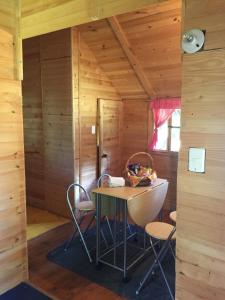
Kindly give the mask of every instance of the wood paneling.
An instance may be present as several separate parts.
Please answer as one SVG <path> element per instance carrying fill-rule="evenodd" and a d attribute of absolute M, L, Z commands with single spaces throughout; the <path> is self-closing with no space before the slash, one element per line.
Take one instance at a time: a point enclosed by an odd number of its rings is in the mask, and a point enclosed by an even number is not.
<path fill-rule="evenodd" d="M 149 97 L 144 90 L 130 63 L 119 42 L 115 36 L 109 23 L 105 19 L 100 21 L 94 22 L 79 26 L 84 40 L 91 49 L 96 58 L 99 65 L 100 66 L 116 88 L 120 95 L 124 99 L 134 99 L 143 98 L 147 99 Z"/>
<path fill-rule="evenodd" d="M 161 2 L 164 0 L 113 0 L 115 1 L 107 0 L 102 1 L 94 0 L 55 0 L 38 1 L 28 0 L 22 0 L 22 34 L 23 38 L 26 38 L 46 33 L 81 24 L 89 22 L 92 20 L 101 19 L 134 10 L 153 3 Z"/>
<path fill-rule="evenodd" d="M 97 98 L 120 100 L 120 98 L 111 82 L 98 65 L 92 52 L 80 36 L 78 29 L 73 27 L 72 34 L 70 29 L 45 35 L 38 38 L 33 38 L 26 40 L 24 45 L 25 55 L 25 64 L 29 64 L 25 68 L 24 95 L 25 105 L 25 126 L 27 159 L 27 192 L 32 205 L 43 208 L 61 215 L 68 216 L 68 210 L 65 199 L 65 192 L 68 185 L 75 180 L 83 184 L 88 189 L 95 185 L 97 174 L 97 143 L 96 134 L 91 134 L 91 125 L 97 126 Z M 41 45 L 36 45 L 39 50 L 35 49 L 35 39 Z M 30 52 L 25 48 L 30 47 Z M 71 57 L 71 49 L 73 54 Z"/>
<path fill-rule="evenodd" d="M 147 151 L 148 139 L 148 113 L 149 101 L 143 101 L 139 100 L 131 100 L 124 101 L 123 113 L 124 111 L 123 120 L 124 127 L 123 136 L 123 165 L 125 169 L 125 164 L 128 158 L 133 154 L 137 152 Z"/>
<path fill-rule="evenodd" d="M 66 207 L 65 194 L 67 187 L 73 180 L 74 169 L 73 158 L 73 135 L 72 126 L 73 122 L 72 117 L 72 90 L 71 67 L 71 57 L 63 57 L 63 58 L 44 60 L 41 65 L 42 73 L 43 105 L 43 118 L 44 128 L 45 150 L 45 189 L 46 207 L 51 211 L 63 215 L 67 215 L 68 208 Z"/>
<path fill-rule="evenodd" d="M 155 5 L 152 5 L 146 8 L 119 16 L 117 18 L 126 37 L 130 44 L 133 54 L 137 59 L 144 73 L 151 85 L 155 95 L 158 97 L 163 97 L 168 96 L 173 97 L 181 95 L 181 56 L 180 45 L 181 23 L 181 0 L 173 0 L 167 2 Z"/>
<path fill-rule="evenodd" d="M 24 167 L 23 136 L 22 108 L 20 79 L 18 70 L 16 49 L 21 45 L 13 45 L 13 42 L 19 43 L 19 39 L 17 39 L 15 27 L 18 23 L 18 17 L 19 13 L 17 5 L 20 1 L 8 1 L 0 0 L 0 179 L 0 255 L 0 294 L 16 285 L 27 278 L 26 229 L 25 196 Z"/>
<path fill-rule="evenodd" d="M 80 155 L 80 182 L 89 190 L 96 184 L 97 170 L 97 143 L 96 134 L 91 134 L 91 125 L 97 126 L 97 99 L 99 98 L 117 100 L 120 98 L 110 80 L 99 66 L 97 61 L 91 50 L 84 41 L 82 32 L 79 41 L 79 109 L 80 131 L 80 143 L 79 147 Z M 75 44 L 73 48 L 76 48 Z M 77 51 L 75 53 L 76 56 Z"/>
<path fill-rule="evenodd" d="M 1 192 L 0 203 L 0 261 L 1 265 L 0 276 L 0 293 L 10 288 L 26 278 L 26 262 L 26 225 L 25 212 L 24 171 L 23 135 L 22 128 L 22 114 L 21 91 L 20 82 L 6 79 L 0 79 L 0 130 L 0 157 L 1 165 L 0 169 L 1 179 L 0 188 Z"/>
<path fill-rule="evenodd" d="M 25 152 L 26 182 L 26 196 L 28 204 L 44 209 L 45 208 L 44 185 L 44 155 L 43 118 L 42 99 L 41 76 L 40 53 L 40 37 L 35 37 L 37 38 L 28 39 L 23 42 L 23 51 L 24 55 L 23 60 L 24 72 L 24 78 L 22 83 L 23 99 L 23 108 Z"/>
<path fill-rule="evenodd" d="M 68 29 L 38 37 L 24 40 L 24 80 L 23 87 L 24 109 L 25 139 L 27 189 L 28 203 L 37 207 L 43 208 L 61 215 L 68 216 L 68 208 L 66 207 L 65 194 L 66 188 L 74 179 L 73 139 L 72 80 L 71 76 L 72 72 L 71 57 L 71 30 Z"/>
<path fill-rule="evenodd" d="M 127 57 L 129 62 L 133 69 L 143 88 L 146 93 L 150 98 L 155 96 L 155 92 L 150 82 L 143 71 L 141 66 L 137 58 L 133 53 L 132 48 L 120 24 L 117 18 L 116 16 L 108 18 L 108 21 L 115 35 L 119 42 L 119 43 Z"/>
<path fill-rule="evenodd" d="M 182 128 L 181 132 L 182 148 L 179 158 L 178 177 L 177 252 L 177 266 L 176 295 L 177 299 L 225 299 L 224 279 L 225 275 L 224 213 L 225 205 L 224 195 L 225 191 L 224 179 L 225 175 L 225 162 L 224 158 L 225 148 L 225 139 L 224 135 L 225 123 L 225 107 L 224 103 L 225 83 L 224 75 L 225 69 L 225 49 L 205 51 L 190 55 L 184 55 L 183 62 L 182 118 Z M 199 1 L 186 1 L 185 27 L 199 24 L 201 29 L 206 29 L 206 47 L 216 47 L 223 44 L 220 30 L 225 23 L 221 16 L 224 12 L 225 2 L 220 0 L 212 2 L 207 1 L 205 7 L 199 7 Z M 188 147 L 206 147 L 206 171 L 202 174 L 187 172 Z M 212 41 L 217 35 L 217 43 L 213 45 Z M 210 34 L 214 30 L 214 37 Z"/>
<path fill-rule="evenodd" d="M 181 0 L 168 1 L 129 13 L 117 16 L 116 19 L 110 18 L 112 27 L 104 20 L 93 22 L 79 26 L 85 41 L 91 48 L 99 64 L 106 74 L 111 80 L 123 99 L 148 99 L 149 95 L 160 97 L 177 97 L 181 95 L 181 56 L 180 45 L 181 23 Z"/>
<path fill-rule="evenodd" d="M 4 36 L 3 45 L 1 42 L 1 58 L 0 62 L 1 66 L 1 72 L 8 70 L 7 74 L 7 78 L 22 80 L 22 48 L 20 32 L 21 3 L 20 0 L 5 1 L 1 0 L 0 4 L 1 4 L 0 14 L 1 24 L 1 35 Z M 11 41 L 9 42 L 4 38 L 9 33 L 14 44 L 14 48 L 10 47 Z M 7 58 L 7 64 L 1 64 L 3 57 L 5 61 Z M 10 69 L 13 70 L 10 74 Z M 12 57 L 12 52 L 13 54 L 13 60 Z"/>
<path fill-rule="evenodd" d="M 0 59 L 0 78 L 6 78 L 13 79 L 14 77 L 14 50 L 12 46 L 13 44 L 13 38 L 12 34 L 9 33 L 1 28 L 0 29 L 1 42 L 0 45 L 0 54 L 1 52 Z"/>

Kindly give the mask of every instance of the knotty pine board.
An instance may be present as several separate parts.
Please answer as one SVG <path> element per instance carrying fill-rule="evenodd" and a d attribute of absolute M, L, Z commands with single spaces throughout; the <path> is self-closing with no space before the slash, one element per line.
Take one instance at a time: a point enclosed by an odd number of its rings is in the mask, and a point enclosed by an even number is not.
<path fill-rule="evenodd" d="M 22 102 L 19 63 L 17 60 L 17 49 L 21 46 L 16 29 L 19 25 L 18 15 L 19 17 L 18 2 L 0 0 L 0 179 L 0 266 L 0 294 L 27 279 L 27 254 L 26 231 L 25 189 L 24 170 L 23 120 L 22 119 Z"/>
<path fill-rule="evenodd" d="M 182 118 L 181 137 L 182 144 L 178 166 L 177 205 L 177 252 L 176 275 L 176 299 L 224 299 L 225 295 L 224 283 L 225 277 L 225 247 L 224 236 L 225 220 L 224 216 L 225 204 L 224 196 L 225 192 L 224 178 L 225 174 L 225 162 L 224 158 L 225 146 L 224 130 L 225 126 L 225 108 L 224 104 L 225 82 L 224 78 L 225 66 L 225 49 L 204 51 L 191 55 L 184 55 L 183 62 Z M 188 147 L 202 147 L 206 149 L 205 173 L 193 173 L 187 171 L 188 159 Z"/>

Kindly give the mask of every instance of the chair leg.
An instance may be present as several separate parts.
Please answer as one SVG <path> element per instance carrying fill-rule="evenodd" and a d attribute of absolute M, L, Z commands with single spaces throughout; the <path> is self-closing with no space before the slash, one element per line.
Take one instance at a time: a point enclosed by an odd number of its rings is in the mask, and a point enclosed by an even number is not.
<path fill-rule="evenodd" d="M 75 216 L 74 212 L 70 212 L 72 213 L 72 216 L 74 221 L 74 225 L 78 231 L 82 242 L 86 252 L 90 262 L 91 264 L 93 260 L 92 259 L 89 251 L 84 238 L 83 234 L 77 221 Z"/>
<path fill-rule="evenodd" d="M 152 273 L 157 264 L 157 260 L 155 259 L 150 268 L 147 272 L 143 279 L 140 283 L 139 287 L 136 291 L 137 296 L 138 295 L 143 287 L 145 283 Z"/>
<path fill-rule="evenodd" d="M 95 218 L 95 215 L 93 215 L 86 228 L 83 234 L 85 235 L 89 229 L 93 222 Z"/>
<path fill-rule="evenodd" d="M 170 287 L 164 271 L 160 261 L 159 255 L 157 253 L 152 242 L 152 241 L 151 239 L 151 243 L 154 254 L 157 261 L 157 263 L 160 269 L 162 274 L 168 290 L 172 300 L 174 300 L 174 297 Z M 164 257 L 168 249 L 168 245 L 167 248 L 165 245 L 164 250 L 165 252 L 161 254 L 161 259 L 162 261 L 162 256 Z M 170 241 L 169 244 L 170 246 Z"/>
<path fill-rule="evenodd" d="M 167 240 L 161 248 L 158 254 L 157 253 L 156 251 L 153 243 L 151 237 L 150 238 L 151 247 L 152 247 L 155 258 L 155 259 L 150 268 L 146 274 L 143 279 L 140 283 L 139 287 L 136 292 L 137 296 L 138 295 L 146 282 L 151 276 L 156 266 L 160 266 L 159 267 L 161 271 L 165 282 L 172 300 L 174 300 L 174 297 L 170 288 L 169 284 L 167 280 L 163 269 L 160 261 L 161 259 L 161 262 L 167 252 L 168 248 L 168 244 L 170 243 L 170 240 Z"/>
<path fill-rule="evenodd" d="M 64 248 L 64 252 L 65 250 L 66 252 L 72 243 L 75 237 L 78 230 L 77 226 L 73 233 L 71 237 L 67 243 L 66 244 Z M 79 225 L 80 227 L 83 221 L 84 217 L 82 215 L 80 222 L 78 223 Z"/>
<path fill-rule="evenodd" d="M 170 241 L 169 245 L 171 252 L 173 256 L 174 260 L 176 260 L 176 258 L 174 250 Z"/>
<path fill-rule="evenodd" d="M 69 238 L 69 242 L 68 240 L 64 248 L 64 252 L 65 250 L 66 252 L 72 243 L 75 237 L 77 230 L 75 230 L 72 235 L 70 239 Z"/>

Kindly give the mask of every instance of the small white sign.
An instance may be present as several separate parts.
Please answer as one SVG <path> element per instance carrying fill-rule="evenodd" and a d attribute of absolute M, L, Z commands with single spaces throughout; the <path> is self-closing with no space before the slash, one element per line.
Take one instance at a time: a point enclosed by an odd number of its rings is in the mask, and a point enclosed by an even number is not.
<path fill-rule="evenodd" d="M 189 157 L 188 170 L 192 172 L 203 173 L 205 172 L 205 155 L 206 151 L 205 148 L 189 148 Z"/>
<path fill-rule="evenodd" d="M 93 125 L 91 127 L 91 133 L 94 135 L 96 132 L 96 127 L 97 126 Z"/>

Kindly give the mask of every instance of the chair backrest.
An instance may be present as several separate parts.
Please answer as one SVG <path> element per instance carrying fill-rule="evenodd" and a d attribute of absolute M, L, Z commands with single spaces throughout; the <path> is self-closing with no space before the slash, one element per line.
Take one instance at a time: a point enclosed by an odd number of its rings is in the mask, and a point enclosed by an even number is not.
<path fill-rule="evenodd" d="M 153 221 L 158 215 L 163 206 L 166 196 L 168 188 L 168 182 L 166 181 L 161 184 L 157 186 L 153 187 L 153 189 L 145 192 L 133 198 L 128 201 L 128 211 L 130 216 L 135 223 L 136 224 L 142 227 L 145 227 L 145 225 Z"/>
<path fill-rule="evenodd" d="M 102 182 L 103 179 L 108 178 L 110 183 L 111 177 L 112 176 L 107 173 L 104 173 L 98 178 L 97 183 L 97 187 L 99 188 L 101 186 Z"/>
<path fill-rule="evenodd" d="M 76 205 L 75 196 L 74 198 L 74 193 L 75 187 L 77 187 L 81 189 L 84 193 L 87 201 L 91 201 L 90 197 L 88 193 L 85 188 L 81 185 L 77 183 L 72 183 L 72 185 L 71 183 L 67 189 L 66 195 L 67 201 L 67 203 L 71 211 L 71 212 L 75 209 Z"/>

